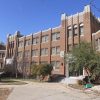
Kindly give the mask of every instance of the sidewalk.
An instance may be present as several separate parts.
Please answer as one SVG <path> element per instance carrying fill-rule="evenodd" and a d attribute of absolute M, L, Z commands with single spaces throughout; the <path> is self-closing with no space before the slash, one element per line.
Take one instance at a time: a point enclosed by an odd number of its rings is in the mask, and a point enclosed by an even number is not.
<path fill-rule="evenodd" d="M 95 86 L 90 89 L 93 90 L 100 92 L 100 85 L 96 86 Z"/>

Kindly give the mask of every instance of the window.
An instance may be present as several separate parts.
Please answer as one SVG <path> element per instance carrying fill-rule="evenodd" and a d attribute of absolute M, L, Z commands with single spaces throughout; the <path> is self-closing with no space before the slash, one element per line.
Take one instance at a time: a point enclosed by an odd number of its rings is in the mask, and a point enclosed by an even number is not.
<path fill-rule="evenodd" d="M 52 47 L 51 52 L 52 55 L 60 54 L 60 46 L 56 46 L 58 47 Z"/>
<path fill-rule="evenodd" d="M 25 52 L 25 57 L 29 57 L 30 55 L 30 51 L 28 50 L 26 51 Z"/>
<path fill-rule="evenodd" d="M 19 45 L 17 46 L 22 47 L 24 46 L 24 42 L 23 41 L 19 41 Z"/>
<path fill-rule="evenodd" d="M 74 25 L 74 36 L 77 36 L 78 34 L 78 32 L 77 25 Z"/>
<path fill-rule="evenodd" d="M 0 69 L 2 69 L 3 65 L 3 63 L 0 63 Z"/>
<path fill-rule="evenodd" d="M 2 53 L 0 53 L 0 58 L 2 58 Z"/>
<path fill-rule="evenodd" d="M 68 29 L 68 37 L 72 37 L 72 30 L 70 29 Z"/>
<path fill-rule="evenodd" d="M 33 45 L 35 45 L 39 43 L 39 38 L 37 37 L 35 38 L 33 38 Z"/>
<path fill-rule="evenodd" d="M 80 35 L 84 35 L 84 28 L 82 22 L 80 25 Z"/>
<path fill-rule="evenodd" d="M 77 48 L 78 46 L 78 44 L 74 44 L 74 47 Z"/>
<path fill-rule="evenodd" d="M 36 61 L 32 61 L 31 65 L 37 65 L 38 63 Z"/>
<path fill-rule="evenodd" d="M 70 43 L 68 46 L 68 51 L 71 52 L 72 50 L 72 45 Z"/>
<path fill-rule="evenodd" d="M 31 44 L 31 41 L 30 40 L 26 40 L 25 43 L 26 47 L 27 46 Z"/>
<path fill-rule="evenodd" d="M 52 41 L 59 40 L 60 38 L 60 32 L 56 32 L 58 33 L 52 33 Z"/>
<path fill-rule="evenodd" d="M 0 53 L 0 58 L 2 58 L 6 55 L 4 53 Z"/>
<path fill-rule="evenodd" d="M 42 43 L 48 42 L 48 35 L 44 35 L 46 36 L 42 36 Z"/>
<path fill-rule="evenodd" d="M 36 50 L 32 50 L 32 56 L 38 56 L 38 49 L 34 49 Z"/>
<path fill-rule="evenodd" d="M 49 62 L 45 61 L 41 61 L 41 64 L 47 64 Z"/>
<path fill-rule="evenodd" d="M 48 55 L 48 48 L 42 48 L 41 51 L 41 56 L 44 55 Z"/>
<path fill-rule="evenodd" d="M 29 68 L 30 66 L 29 62 L 24 62 L 25 66 L 25 67 Z M 26 70 L 26 69 L 25 68 L 25 70 Z"/>
<path fill-rule="evenodd" d="M 53 67 L 54 71 L 55 70 L 60 68 L 60 61 L 51 61 L 51 63 Z"/>
<path fill-rule="evenodd" d="M 21 51 L 19 52 L 18 53 L 18 57 L 22 57 L 22 51 Z"/>

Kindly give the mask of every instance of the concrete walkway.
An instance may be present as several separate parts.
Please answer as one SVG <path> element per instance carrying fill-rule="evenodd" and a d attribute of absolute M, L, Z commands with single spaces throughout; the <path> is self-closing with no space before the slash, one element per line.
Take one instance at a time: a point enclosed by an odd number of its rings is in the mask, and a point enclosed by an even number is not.
<path fill-rule="evenodd" d="M 85 93 L 79 90 L 72 89 L 68 87 L 67 88 L 61 84 L 59 83 L 38 83 L 34 82 L 36 83 L 29 82 L 29 83 L 25 85 L 20 85 L 6 86 L 4 87 L 8 87 L 11 88 L 12 86 L 13 90 L 11 94 L 10 94 L 7 100 L 100 100 L 100 96 L 97 95 L 89 92 L 88 94 L 87 92 Z"/>

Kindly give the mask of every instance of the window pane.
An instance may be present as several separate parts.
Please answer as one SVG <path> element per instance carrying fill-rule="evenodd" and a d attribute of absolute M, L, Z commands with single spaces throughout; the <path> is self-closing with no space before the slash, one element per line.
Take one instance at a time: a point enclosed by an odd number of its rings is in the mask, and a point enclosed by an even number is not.
<path fill-rule="evenodd" d="M 35 38 L 33 38 L 33 45 L 35 45 L 39 43 L 39 38 L 37 37 Z"/>
<path fill-rule="evenodd" d="M 72 51 L 72 45 L 68 45 L 68 50 L 69 52 Z"/>
<path fill-rule="evenodd" d="M 80 26 L 80 35 L 83 35 L 84 33 L 84 31 L 83 26 Z"/>
<path fill-rule="evenodd" d="M 78 35 L 78 31 L 77 28 L 74 28 L 74 36 Z"/>
<path fill-rule="evenodd" d="M 18 57 L 22 57 L 22 51 L 20 52 L 18 52 Z"/>
<path fill-rule="evenodd" d="M 53 67 L 54 71 L 55 70 L 60 68 L 60 61 L 51 61 L 51 63 Z"/>
<path fill-rule="evenodd" d="M 28 49 L 26 52 L 25 50 L 25 57 L 29 57 L 30 55 L 30 53 Z"/>
<path fill-rule="evenodd" d="M 42 49 L 41 50 L 41 55 L 48 55 L 48 48 L 44 48 Z"/>
<path fill-rule="evenodd" d="M 47 43 L 48 41 L 48 35 L 46 35 L 45 40 Z"/>
<path fill-rule="evenodd" d="M 37 65 L 37 62 L 36 61 L 32 61 L 31 65 Z"/>
<path fill-rule="evenodd" d="M 45 48 L 45 55 L 48 55 L 48 48 Z"/>
<path fill-rule="evenodd" d="M 31 41 L 30 40 L 26 40 L 26 46 L 30 45 L 31 43 Z"/>
<path fill-rule="evenodd" d="M 42 36 L 42 43 L 45 42 L 45 36 Z"/>
<path fill-rule="evenodd" d="M 44 49 L 41 49 L 41 55 L 44 55 Z"/>
<path fill-rule="evenodd" d="M 23 47 L 24 45 L 23 41 L 19 41 L 19 47 Z"/>
<path fill-rule="evenodd" d="M 58 61 L 56 61 L 56 64 L 55 69 L 59 69 L 60 65 L 60 62 Z"/>
<path fill-rule="evenodd" d="M 32 56 L 38 56 L 38 49 L 34 49 L 36 50 L 32 50 Z"/>
<path fill-rule="evenodd" d="M 54 47 L 52 47 L 51 52 L 52 55 L 56 54 L 56 48 Z"/>
<path fill-rule="evenodd" d="M 41 61 L 41 64 L 47 64 L 49 62 L 45 61 Z"/>
<path fill-rule="evenodd" d="M 33 39 L 33 44 L 36 44 L 36 38 Z"/>
<path fill-rule="evenodd" d="M 60 47 L 58 47 L 60 46 L 56 47 L 56 54 L 60 54 Z"/>
<path fill-rule="evenodd" d="M 72 37 L 72 30 L 70 29 L 68 29 L 68 36 L 71 37 Z"/>
<path fill-rule="evenodd" d="M 57 33 L 52 33 L 52 41 L 59 40 L 60 38 L 60 32 L 55 32 Z"/>
<path fill-rule="evenodd" d="M 56 40 L 59 40 L 60 38 L 60 33 L 57 33 L 56 36 Z"/>
<path fill-rule="evenodd" d="M 52 41 L 56 40 L 56 34 L 54 33 L 52 33 Z"/>

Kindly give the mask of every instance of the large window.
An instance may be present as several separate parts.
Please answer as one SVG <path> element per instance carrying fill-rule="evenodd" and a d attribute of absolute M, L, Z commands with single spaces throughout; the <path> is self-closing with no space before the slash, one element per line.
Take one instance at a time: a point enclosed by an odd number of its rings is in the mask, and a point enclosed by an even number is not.
<path fill-rule="evenodd" d="M 30 55 L 30 51 L 28 50 L 26 51 L 25 52 L 25 57 L 29 57 Z"/>
<path fill-rule="evenodd" d="M 51 54 L 53 55 L 60 54 L 60 46 L 55 46 L 57 47 L 52 47 L 51 50 Z"/>
<path fill-rule="evenodd" d="M 31 44 L 31 40 L 30 39 L 25 41 L 25 45 L 27 46 Z"/>
<path fill-rule="evenodd" d="M 38 49 L 34 49 L 36 50 L 32 50 L 32 56 L 38 56 Z"/>
<path fill-rule="evenodd" d="M 46 36 L 42 36 L 42 43 L 48 42 L 48 35 L 44 35 Z"/>
<path fill-rule="evenodd" d="M 51 61 L 51 63 L 53 67 L 54 71 L 55 70 L 60 68 L 60 61 Z"/>
<path fill-rule="evenodd" d="M 39 43 L 39 37 L 35 37 L 37 38 L 33 38 L 33 45 L 35 45 Z"/>
<path fill-rule="evenodd" d="M 18 45 L 19 47 L 23 47 L 24 46 L 24 42 L 23 41 L 19 41 Z"/>
<path fill-rule="evenodd" d="M 56 32 L 58 33 L 52 33 L 52 41 L 59 40 L 60 38 L 60 32 Z"/>
<path fill-rule="evenodd" d="M 42 48 L 41 51 L 41 56 L 46 55 L 48 55 L 48 48 Z"/>

